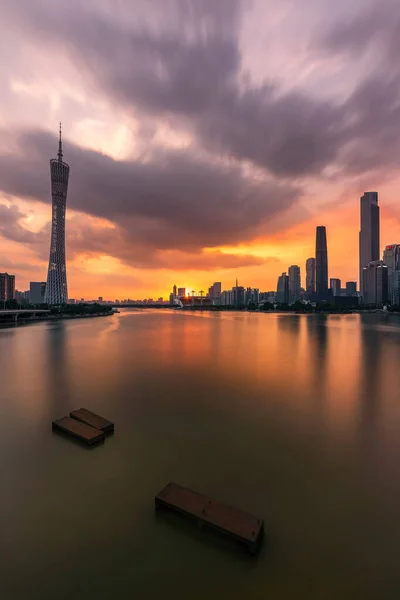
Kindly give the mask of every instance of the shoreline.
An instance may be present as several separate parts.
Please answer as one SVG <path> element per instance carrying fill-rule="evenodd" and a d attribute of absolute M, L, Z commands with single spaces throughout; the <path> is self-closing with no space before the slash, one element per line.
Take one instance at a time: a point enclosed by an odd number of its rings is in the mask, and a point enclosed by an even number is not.
<path fill-rule="evenodd" d="M 115 313 L 111 311 L 106 312 L 91 314 L 82 314 L 70 315 L 66 314 L 58 315 L 52 315 L 38 316 L 25 318 L 21 318 L 16 321 L 0 321 L 0 329 L 3 329 L 11 327 L 17 327 L 21 325 L 26 325 L 40 322 L 44 322 L 66 320 L 81 319 L 86 318 L 105 317 L 114 315 Z"/>

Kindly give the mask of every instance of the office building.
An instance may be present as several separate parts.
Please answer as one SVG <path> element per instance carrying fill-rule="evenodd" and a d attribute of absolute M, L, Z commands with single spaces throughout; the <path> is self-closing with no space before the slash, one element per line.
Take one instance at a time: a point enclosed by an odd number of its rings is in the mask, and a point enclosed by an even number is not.
<path fill-rule="evenodd" d="M 328 264 L 327 241 L 326 230 L 325 226 L 318 226 L 316 229 L 316 297 L 317 301 L 327 301 L 329 296 L 328 289 Z"/>
<path fill-rule="evenodd" d="M 276 302 L 284 304 L 288 304 L 289 300 L 289 279 L 288 275 L 284 272 L 281 276 L 278 277 L 277 287 Z"/>
<path fill-rule="evenodd" d="M 54 305 L 67 303 L 68 299 L 65 248 L 65 221 L 67 196 L 69 175 L 69 165 L 63 162 L 61 131 L 61 123 L 60 125 L 58 158 L 50 160 L 51 185 L 52 203 L 52 228 L 48 272 L 45 296 L 45 303 Z"/>
<path fill-rule="evenodd" d="M 178 298 L 181 298 L 186 296 L 186 288 L 178 288 Z"/>
<path fill-rule="evenodd" d="M 221 304 L 224 306 L 233 306 L 234 302 L 233 295 L 233 290 L 226 290 L 221 293 Z"/>
<path fill-rule="evenodd" d="M 346 282 L 346 289 L 345 287 L 346 293 L 346 297 L 353 297 L 357 296 L 357 284 L 358 283 L 354 282 L 349 281 L 351 282 Z"/>
<path fill-rule="evenodd" d="M 367 266 L 363 268 L 362 280 L 363 284 L 362 294 L 363 304 L 372 305 L 385 305 L 388 301 L 388 267 L 381 261 L 371 261 Z"/>
<path fill-rule="evenodd" d="M 245 288 L 242 286 L 238 286 L 236 281 L 236 286 L 232 289 L 233 295 L 233 303 L 236 308 L 237 308 L 241 307 L 245 305 Z"/>
<path fill-rule="evenodd" d="M 336 278 L 331 278 L 330 281 L 330 286 L 331 296 L 332 298 L 341 296 L 341 280 Z"/>
<path fill-rule="evenodd" d="M 6 301 L 15 299 L 15 276 L 7 273 L 0 273 L 0 301 Z"/>
<path fill-rule="evenodd" d="M 290 266 L 288 271 L 289 283 L 289 303 L 293 303 L 300 300 L 301 277 L 300 276 L 300 267 L 296 265 Z"/>
<path fill-rule="evenodd" d="M 172 293 L 175 298 L 177 295 L 177 286 L 175 285 L 174 284 Z"/>
<path fill-rule="evenodd" d="M 363 269 L 371 263 L 380 259 L 380 210 L 378 204 L 378 192 L 365 192 L 360 199 L 360 221 L 359 244 L 359 281 L 360 291 L 363 290 L 362 278 L 363 274 Z"/>
<path fill-rule="evenodd" d="M 395 297 L 398 296 L 399 291 L 397 288 L 397 283 L 396 272 L 400 270 L 400 245 L 396 244 L 386 245 L 383 255 L 383 262 L 387 265 L 388 269 L 388 300 L 390 304 L 397 304 L 395 301 Z"/>
<path fill-rule="evenodd" d="M 45 292 L 46 288 L 46 282 L 30 282 L 29 300 L 32 305 L 40 304 L 44 303 Z"/>
<path fill-rule="evenodd" d="M 306 262 L 306 299 L 310 301 L 314 300 L 315 296 L 315 271 L 316 267 L 315 262 L 316 264 L 315 258 L 309 258 Z"/>

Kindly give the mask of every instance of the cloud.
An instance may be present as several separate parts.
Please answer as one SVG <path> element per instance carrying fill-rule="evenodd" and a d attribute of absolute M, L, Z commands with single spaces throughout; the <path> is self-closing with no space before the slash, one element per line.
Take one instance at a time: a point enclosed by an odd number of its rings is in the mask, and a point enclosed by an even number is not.
<path fill-rule="evenodd" d="M 17 206 L 12 204 L 8 206 L 4 204 L 0 204 L 0 235 L 9 240 L 12 241 L 28 245 L 40 245 L 44 243 L 46 239 L 46 235 L 44 231 L 36 233 L 29 230 L 22 225 L 21 225 L 20 221 L 26 218 L 27 215 L 21 213 Z"/>
<path fill-rule="evenodd" d="M 271 217 L 289 208 L 297 199 L 300 193 L 296 187 L 277 183 L 265 177 L 257 178 L 247 175 L 241 167 L 233 163 L 211 162 L 185 151 L 167 150 L 147 156 L 145 160 L 117 161 L 93 151 L 65 144 L 64 156 L 71 166 L 68 206 L 72 209 L 112 221 L 130 236 L 132 244 L 141 243 L 145 248 L 194 250 L 236 243 L 251 238 L 260 226 L 267 227 Z M 14 196 L 49 201 L 48 157 L 55 153 L 57 138 L 41 131 L 23 132 L 14 138 L 13 145 L 18 147 L 16 152 L 0 152 L 0 189 Z"/>

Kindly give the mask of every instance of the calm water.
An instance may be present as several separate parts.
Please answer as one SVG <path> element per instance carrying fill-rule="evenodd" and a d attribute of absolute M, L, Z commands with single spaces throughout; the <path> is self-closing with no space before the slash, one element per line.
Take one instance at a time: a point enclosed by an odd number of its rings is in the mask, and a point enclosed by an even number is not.
<path fill-rule="evenodd" d="M 107 318 L 34 325 L 0 330 L 0 473 L 1 477 L 0 596 L 2 600 L 118 598 L 240 598 L 330 600 L 399 600 L 400 592 L 400 318 L 380 315 L 314 316 L 251 314 L 192 314 L 162 311 L 129 311 Z M 153 497 L 171 479 L 264 517 L 268 538 L 257 558 L 170 515 L 155 516 Z M 103 445 L 90 450 L 51 432 L 51 421 L 83 405 L 115 421 L 117 433 Z"/>

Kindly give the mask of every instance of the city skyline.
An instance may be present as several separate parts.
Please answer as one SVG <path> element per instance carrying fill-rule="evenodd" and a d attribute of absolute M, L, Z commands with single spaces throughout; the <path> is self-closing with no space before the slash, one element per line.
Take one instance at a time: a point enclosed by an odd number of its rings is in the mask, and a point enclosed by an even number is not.
<path fill-rule="evenodd" d="M 193 10 L 182 11 L 182 2 L 122 3 L 70 2 L 54 6 L 47 0 L 36 2 L 5 0 L 4 71 L 1 83 L 0 166 L 0 242 L 3 272 L 16 273 L 19 288 L 29 289 L 29 282 L 45 280 L 49 254 L 50 204 L 47 165 L 56 143 L 55 124 L 62 120 L 72 178 L 69 189 L 66 240 L 70 296 L 94 298 L 109 291 L 115 298 L 167 296 L 175 279 L 191 289 L 206 290 L 212 281 L 234 282 L 236 277 L 255 287 L 274 290 L 278 276 L 291 265 L 299 265 L 303 274 L 305 261 L 315 253 L 314 227 L 324 223 L 329 235 L 329 275 L 345 281 L 359 280 L 359 199 L 366 190 L 378 190 L 381 207 L 381 246 L 397 242 L 400 223 L 397 194 L 400 182 L 397 168 L 400 134 L 396 108 L 400 76 L 396 50 L 398 11 L 392 1 L 384 0 L 378 5 L 362 0 L 349 3 L 307 0 L 299 5 L 290 1 L 286 12 L 279 1 L 246 3 L 235 0 L 197 3 Z"/>

